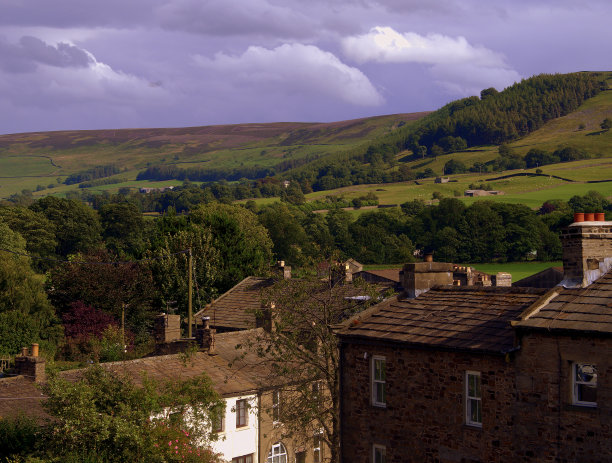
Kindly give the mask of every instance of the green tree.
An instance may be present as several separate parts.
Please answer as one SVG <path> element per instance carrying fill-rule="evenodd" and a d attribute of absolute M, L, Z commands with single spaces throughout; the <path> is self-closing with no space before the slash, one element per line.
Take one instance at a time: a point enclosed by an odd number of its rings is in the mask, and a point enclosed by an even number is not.
<path fill-rule="evenodd" d="M 39 200 L 30 206 L 33 211 L 41 213 L 54 224 L 56 237 L 58 244 L 56 253 L 62 256 L 66 256 L 74 253 L 87 251 L 99 245 L 101 228 L 98 216 L 96 212 L 78 201 L 48 196 Z"/>
<path fill-rule="evenodd" d="M 611 129 L 612 127 L 612 119 L 608 118 L 606 118 L 601 122 L 600 126 L 602 130 L 607 131 Z"/>
<path fill-rule="evenodd" d="M 62 335 L 62 329 L 48 300 L 41 281 L 31 269 L 29 258 L 9 252 L 25 253 L 25 241 L 18 233 L 14 232 L 4 223 L 0 222 L 0 354 L 16 354 L 21 347 L 36 342 L 41 343 L 47 351 L 54 352 L 57 344 Z"/>
<path fill-rule="evenodd" d="M 48 398 L 43 404 L 45 408 L 52 417 L 48 446 L 51 455 L 68 459 L 75 456 L 112 463 L 135 462 L 151 463 L 190 462 L 213 463 L 221 460 L 209 450 L 209 443 L 218 436 L 209 432 L 215 419 L 221 414 L 224 407 L 223 402 L 213 389 L 210 381 L 204 374 L 186 381 L 156 382 L 144 377 L 142 386 L 137 386 L 132 378 L 114 373 L 98 365 L 84 370 L 77 381 L 70 382 L 59 375 L 53 375 L 43 389 Z M 177 438 L 181 446 L 180 450 L 168 445 L 170 438 L 173 443 Z M 167 418 L 168 413 L 172 413 L 172 424 Z"/>
<path fill-rule="evenodd" d="M 192 302 L 194 307 L 202 308 L 202 304 L 206 303 L 218 294 L 217 285 L 222 256 L 218 249 L 214 247 L 212 234 L 209 229 L 191 224 L 184 229 L 164 236 L 160 246 L 146 255 L 151 259 L 148 264 L 153 277 L 154 286 L 157 290 L 158 307 L 163 307 L 173 302 L 177 302 L 179 314 L 186 316 L 188 307 L 188 254 L 185 250 L 191 249 L 193 262 L 193 280 L 195 288 Z"/>
<path fill-rule="evenodd" d="M 259 217 L 260 222 L 267 228 L 271 239 L 274 244 L 273 251 L 276 259 L 286 261 L 293 265 L 301 265 L 305 264 L 308 257 L 314 254 L 314 247 L 310 239 L 301 223 L 305 220 L 304 214 L 300 211 L 294 208 L 291 209 L 284 204 L 276 203 L 264 209 L 260 212 Z"/>
<path fill-rule="evenodd" d="M 273 245 L 266 228 L 260 224 L 255 214 L 241 206 L 216 203 L 201 205 L 190 213 L 189 220 L 192 225 L 208 229 L 212 235 L 212 244 L 219 252 L 222 257 L 218 263 L 218 273 L 217 286 L 220 292 L 225 292 L 247 276 L 259 274 L 266 272 L 271 261 Z"/>
<path fill-rule="evenodd" d="M 569 205 L 574 212 L 603 212 L 609 207 L 610 203 L 602 194 L 593 190 L 582 196 L 574 195 L 568 202 Z"/>
<path fill-rule="evenodd" d="M 448 175 L 462 173 L 464 173 L 468 170 L 464 163 L 458 160 L 453 159 L 446 162 L 444 166 L 444 174 Z"/>
<path fill-rule="evenodd" d="M 149 236 L 152 230 L 152 222 L 145 220 L 141 213 L 135 205 L 131 203 L 124 202 L 122 203 L 113 203 L 102 206 L 99 211 L 103 231 L 102 235 L 108 248 L 119 255 L 126 255 L 139 258 L 144 251 L 147 243 L 147 236 Z"/>
<path fill-rule="evenodd" d="M 58 244 L 55 235 L 55 225 L 50 221 L 41 213 L 37 213 L 27 208 L 14 206 L 16 207 L 0 207 L 0 218 L 13 230 L 19 233 L 26 241 L 25 249 L 30 255 L 46 258 L 51 258 L 55 257 L 55 250 Z M 48 261 L 40 260 L 34 260 L 33 264 L 39 270 L 47 270 L 51 265 Z"/>

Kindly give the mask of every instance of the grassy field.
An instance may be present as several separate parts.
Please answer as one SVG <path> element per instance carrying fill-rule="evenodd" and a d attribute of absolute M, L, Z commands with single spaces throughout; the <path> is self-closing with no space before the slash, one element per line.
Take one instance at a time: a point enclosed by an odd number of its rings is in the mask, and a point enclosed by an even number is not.
<path fill-rule="evenodd" d="M 540 207 L 543 202 L 550 199 L 568 200 L 575 195 L 582 195 L 592 190 L 597 191 L 608 197 L 612 197 L 612 182 L 596 183 L 573 183 L 545 176 L 526 177 L 520 176 L 493 181 L 489 179 L 516 173 L 530 172 L 534 173 L 535 169 L 521 171 L 508 171 L 502 174 L 489 174 L 485 175 L 472 173 L 452 176 L 453 183 L 436 184 L 433 179 L 418 180 L 419 184 L 412 182 L 404 182 L 388 184 L 364 185 L 351 186 L 331 191 L 316 192 L 306 195 L 308 201 L 324 198 L 329 195 L 340 195 L 348 199 L 358 197 L 371 192 L 378 196 L 380 204 L 397 204 L 416 199 L 431 201 L 435 191 L 447 197 L 456 197 L 468 204 L 482 199 L 514 203 L 522 203 L 534 208 Z M 594 180 L 612 179 L 612 159 L 586 160 L 544 167 L 544 173 L 583 181 Z M 463 196 L 464 192 L 472 184 L 488 183 L 494 190 L 504 191 L 503 195 L 470 198 Z"/>
<path fill-rule="evenodd" d="M 514 282 L 554 266 L 562 266 L 562 262 L 537 262 L 518 262 L 506 263 L 466 264 L 471 266 L 480 271 L 491 274 L 494 274 L 498 272 L 506 272 L 512 274 L 512 281 Z"/>
<path fill-rule="evenodd" d="M 283 161 L 298 159 L 309 156 L 322 156 L 349 149 L 391 132 L 402 124 L 408 124 L 421 117 L 422 113 L 390 115 L 329 123 L 289 123 L 249 124 L 168 129 L 140 129 L 81 131 L 66 131 L 24 134 L 0 135 L 0 178 L 0 198 L 19 192 L 24 188 L 33 190 L 38 185 L 47 185 L 58 176 L 65 177 L 97 166 L 113 164 L 127 170 L 120 175 L 134 181 L 138 172 L 150 165 L 174 164 L 184 168 L 192 167 L 213 168 L 271 167 Z M 73 185 L 54 192 L 62 194 L 78 187 Z"/>
<path fill-rule="evenodd" d="M 460 264 L 473 267 L 477 270 L 490 274 L 495 274 L 499 272 L 506 272 L 512 274 L 512 281 L 514 282 L 554 266 L 562 266 L 562 262 L 520 262 L 498 263 L 476 264 Z M 384 265 L 364 265 L 364 270 L 394 269 L 402 267 L 402 264 L 388 264 Z"/>

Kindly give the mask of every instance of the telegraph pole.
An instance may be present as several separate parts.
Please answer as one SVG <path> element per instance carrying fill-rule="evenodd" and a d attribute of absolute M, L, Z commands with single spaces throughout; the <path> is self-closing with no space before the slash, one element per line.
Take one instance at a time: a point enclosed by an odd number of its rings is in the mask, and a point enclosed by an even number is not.
<path fill-rule="evenodd" d="M 192 283 L 193 265 L 192 250 L 193 249 L 189 248 L 188 269 L 188 327 L 188 338 L 192 338 L 192 326 L 193 322 L 192 318 Z"/>
<path fill-rule="evenodd" d="M 122 342 L 121 348 L 122 352 L 124 352 L 126 348 L 125 339 L 125 314 L 126 304 L 122 302 L 122 308 L 121 329 L 121 344 Z"/>

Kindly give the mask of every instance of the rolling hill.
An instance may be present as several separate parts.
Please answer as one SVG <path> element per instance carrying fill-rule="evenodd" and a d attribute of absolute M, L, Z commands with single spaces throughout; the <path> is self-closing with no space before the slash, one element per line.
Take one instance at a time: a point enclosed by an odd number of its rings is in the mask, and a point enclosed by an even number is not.
<path fill-rule="evenodd" d="M 53 184 L 55 194 L 77 188 L 60 184 L 66 177 L 100 166 L 115 165 L 122 171 L 118 176 L 132 182 L 140 170 L 154 164 L 232 169 L 251 166 L 272 167 L 283 161 L 323 157 L 331 153 L 357 146 L 372 138 L 380 137 L 427 114 L 416 113 L 383 116 L 328 123 L 279 123 L 227 125 L 181 128 L 136 129 L 44 132 L 0 135 L 0 197 L 6 197 L 23 189 L 35 190 L 38 185 L 45 187 Z M 38 194 L 50 194 L 48 190 Z"/>
<path fill-rule="evenodd" d="M 312 184 L 319 176 L 354 175 L 355 169 L 365 172 L 358 180 L 345 180 L 341 187 L 314 185 L 320 191 L 306 195 L 309 200 L 332 194 L 353 198 L 373 191 L 380 199 L 381 204 L 396 204 L 415 198 L 430 200 L 435 193 L 445 196 L 459 196 L 471 186 L 484 183 L 506 194 L 491 199 L 499 201 L 520 202 L 536 207 L 545 199 L 564 199 L 593 189 L 612 197 L 612 182 L 588 183 L 612 179 L 612 132 L 600 129 L 600 122 L 607 117 L 612 118 L 612 73 L 592 73 L 600 88 L 583 90 L 585 73 L 556 76 L 538 76 L 503 92 L 483 91 L 482 95 L 452 102 L 435 112 L 391 115 L 328 123 L 284 123 L 225 125 L 200 127 L 50 132 L 0 135 L 0 199 L 29 188 L 35 195 L 64 194 L 79 187 L 62 183 L 70 176 L 82 176 L 98 166 L 113 167 L 112 184 L 90 187 L 91 192 L 116 191 L 122 187 L 181 185 L 182 181 L 171 175 L 164 181 L 137 180 L 138 173 L 161 166 L 164 170 L 213 172 L 213 178 L 240 179 L 276 175 L 282 178 L 309 179 Z M 441 175 L 448 160 L 459 160 L 468 167 L 476 163 L 487 164 L 499 157 L 498 145 L 479 145 L 444 153 L 434 145 L 459 136 L 478 123 L 489 132 L 488 138 L 510 137 L 508 147 L 522 157 L 532 148 L 553 151 L 561 147 L 573 147 L 589 154 L 590 159 L 542 166 L 540 176 L 532 168 L 505 172 L 522 175 L 498 179 L 503 175 L 490 172 L 473 172 L 453 175 L 451 183 L 435 184 L 432 178 L 403 182 L 393 180 L 400 169 L 415 171 L 430 169 L 430 174 Z M 524 121 L 511 111 L 533 101 L 541 106 L 541 114 L 526 113 Z M 420 143 L 428 144 L 422 157 L 413 153 Z M 385 178 L 367 185 L 368 172 Z M 525 130 L 522 136 L 513 135 L 513 130 Z M 376 158 L 377 152 L 383 154 L 384 162 Z M 550 93 L 562 93 L 556 101 Z M 494 125 L 486 117 L 498 118 Z"/>

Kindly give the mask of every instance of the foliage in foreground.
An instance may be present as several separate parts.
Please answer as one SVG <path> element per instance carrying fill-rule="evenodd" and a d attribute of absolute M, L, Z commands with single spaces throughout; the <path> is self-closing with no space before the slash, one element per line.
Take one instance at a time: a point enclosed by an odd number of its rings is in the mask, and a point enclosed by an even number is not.
<path fill-rule="evenodd" d="M 212 422 L 223 412 L 223 402 L 214 391 L 208 378 L 204 375 L 180 382 L 158 383 L 143 377 L 141 385 L 136 385 L 129 377 L 115 374 L 97 365 L 84 370 L 77 381 L 69 381 L 56 375 L 52 376 L 43 389 L 48 398 L 43 405 L 52 418 L 46 427 L 40 428 L 32 421 L 25 418 L 0 420 L 0 452 L 6 462 L 127 462 L 166 463 L 176 462 L 215 463 L 222 461 L 210 450 L 209 443 L 218 436 L 210 431 Z"/>

